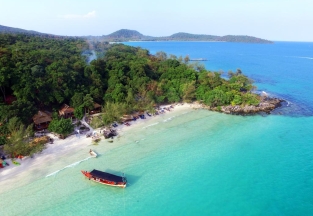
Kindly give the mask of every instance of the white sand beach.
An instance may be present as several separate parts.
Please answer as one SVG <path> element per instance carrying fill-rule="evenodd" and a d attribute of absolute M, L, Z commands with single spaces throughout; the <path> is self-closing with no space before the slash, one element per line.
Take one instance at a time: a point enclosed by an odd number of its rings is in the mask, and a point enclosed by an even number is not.
<path fill-rule="evenodd" d="M 94 146 L 90 137 L 87 138 L 85 134 L 81 134 L 79 137 L 74 135 L 70 136 L 63 140 L 51 134 L 48 135 L 54 139 L 54 144 L 46 144 L 46 148 L 40 153 L 34 155 L 33 158 L 28 157 L 21 159 L 16 159 L 16 161 L 20 162 L 20 165 L 14 165 L 10 159 L 6 160 L 10 165 L 0 169 L 0 193 L 1 193 L 15 187 L 21 186 L 37 179 L 52 175 L 61 170 L 69 166 L 74 165 L 90 158 L 89 149 L 92 149 L 97 146 Z M 146 119 L 140 119 L 130 122 L 131 126 L 119 125 L 116 129 L 118 133 L 118 137 L 114 139 L 114 143 L 110 143 L 110 145 L 104 145 L 101 147 L 101 151 L 109 151 L 121 145 L 118 138 L 123 136 L 134 129 L 141 129 L 150 125 L 152 125 L 156 122 L 162 119 L 173 116 L 178 112 L 187 111 L 192 109 L 202 107 L 198 104 L 186 104 L 181 104 L 173 105 L 174 108 L 161 114 L 149 117 L 146 114 Z M 103 142 L 108 143 L 102 135 L 99 147 Z M 96 132 L 100 133 L 100 129 L 95 129 Z M 163 106 L 164 107 L 168 107 L 171 105 Z"/>

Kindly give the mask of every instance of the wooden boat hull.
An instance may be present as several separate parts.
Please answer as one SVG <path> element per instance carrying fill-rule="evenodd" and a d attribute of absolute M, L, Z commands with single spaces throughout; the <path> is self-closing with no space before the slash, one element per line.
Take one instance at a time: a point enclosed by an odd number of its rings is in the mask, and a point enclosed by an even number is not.
<path fill-rule="evenodd" d="M 90 180 L 101 184 L 110 186 L 117 187 L 125 188 L 126 186 L 126 182 L 118 182 L 110 181 L 103 179 L 95 177 L 90 174 L 90 172 L 85 171 L 81 171 L 83 175 L 89 179 Z"/>

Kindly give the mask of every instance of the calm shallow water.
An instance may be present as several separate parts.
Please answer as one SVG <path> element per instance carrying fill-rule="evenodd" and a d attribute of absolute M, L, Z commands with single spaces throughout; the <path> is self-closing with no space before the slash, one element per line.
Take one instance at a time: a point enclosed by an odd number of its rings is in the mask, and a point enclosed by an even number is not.
<path fill-rule="evenodd" d="M 225 71 L 241 68 L 243 72 L 256 80 L 260 91 L 265 91 L 273 95 L 282 96 L 293 104 L 281 110 L 282 115 L 256 116 L 232 116 L 200 110 L 167 115 L 148 127 L 128 131 L 119 140 L 120 147 L 106 151 L 106 143 L 101 143 L 96 150 L 102 154 L 100 158 L 87 160 L 69 167 L 54 175 L 43 177 L 22 187 L 0 194 L 0 200 L 5 200 L 0 209 L 1 215 L 122 215 L 311 215 L 313 211 L 313 140 L 312 136 L 313 120 L 312 113 L 313 97 L 311 93 L 313 80 L 312 76 L 313 60 L 299 57 L 313 57 L 312 43 L 279 43 L 272 45 L 253 45 L 249 44 L 177 42 L 130 43 L 131 45 L 149 47 L 152 53 L 161 50 L 178 55 L 189 55 L 193 58 L 207 58 L 206 67 L 215 70 L 221 69 Z M 110 171 L 117 174 L 124 172 L 128 178 L 129 186 L 124 189 L 108 187 L 91 182 L 83 177 L 79 170 L 89 170 L 93 168 Z M 83 159 L 82 155 L 76 155 L 70 164 Z"/>

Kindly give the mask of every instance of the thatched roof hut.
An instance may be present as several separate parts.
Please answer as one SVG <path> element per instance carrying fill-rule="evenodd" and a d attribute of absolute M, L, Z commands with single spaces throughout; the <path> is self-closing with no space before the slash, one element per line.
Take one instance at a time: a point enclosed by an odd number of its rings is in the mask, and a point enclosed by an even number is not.
<path fill-rule="evenodd" d="M 33 116 L 33 120 L 34 122 L 35 128 L 39 130 L 41 129 L 45 129 L 47 128 L 49 124 L 52 120 L 51 116 L 53 116 L 50 113 L 42 111 L 38 111 L 38 113 Z"/>

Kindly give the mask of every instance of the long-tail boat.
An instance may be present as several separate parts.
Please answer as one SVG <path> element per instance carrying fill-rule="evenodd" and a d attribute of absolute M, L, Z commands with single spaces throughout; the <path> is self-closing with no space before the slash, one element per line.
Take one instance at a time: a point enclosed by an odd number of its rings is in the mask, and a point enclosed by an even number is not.
<path fill-rule="evenodd" d="M 103 172 L 95 169 L 90 172 L 86 171 L 81 171 L 83 175 L 84 175 L 91 180 L 98 183 L 111 186 L 120 187 L 125 188 L 127 182 L 126 178 L 127 177 L 114 175 L 106 172 Z"/>

